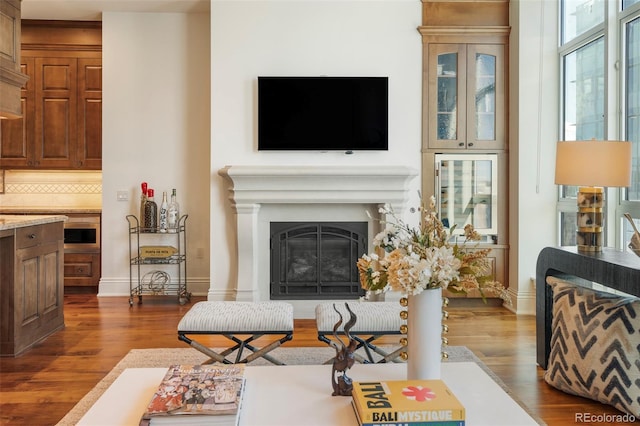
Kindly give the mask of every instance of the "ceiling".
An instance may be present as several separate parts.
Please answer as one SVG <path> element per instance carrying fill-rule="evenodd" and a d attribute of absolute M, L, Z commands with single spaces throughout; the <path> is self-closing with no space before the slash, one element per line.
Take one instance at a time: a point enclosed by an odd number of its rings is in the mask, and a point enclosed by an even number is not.
<path fill-rule="evenodd" d="M 142 12 L 165 13 L 206 13 L 210 11 L 210 0 L 22 0 L 21 13 L 21 19 L 66 20 L 89 20 L 94 21 L 102 19 L 102 12 Z"/>

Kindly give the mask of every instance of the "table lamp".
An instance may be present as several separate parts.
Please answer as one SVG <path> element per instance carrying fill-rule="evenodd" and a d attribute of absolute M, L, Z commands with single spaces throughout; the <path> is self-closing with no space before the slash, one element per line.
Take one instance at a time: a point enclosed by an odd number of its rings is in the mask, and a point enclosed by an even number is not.
<path fill-rule="evenodd" d="M 624 141 L 602 141 L 591 140 L 587 141 L 561 141 L 557 142 L 555 177 L 555 183 L 561 185 L 579 186 L 577 197 L 577 229 L 576 240 L 578 251 L 589 252 L 598 252 L 602 250 L 602 230 L 604 226 L 603 208 L 604 204 L 604 187 L 628 187 L 631 183 L 631 143 Z"/>

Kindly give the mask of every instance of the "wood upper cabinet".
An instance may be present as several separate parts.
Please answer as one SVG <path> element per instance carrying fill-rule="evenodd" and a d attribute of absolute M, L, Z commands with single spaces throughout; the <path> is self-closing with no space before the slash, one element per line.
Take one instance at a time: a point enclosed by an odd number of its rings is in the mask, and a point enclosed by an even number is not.
<path fill-rule="evenodd" d="M 35 62 L 33 58 L 23 58 L 21 68 L 21 72 L 29 76 L 29 80 L 21 90 L 21 111 L 22 117 L 17 119 L 4 120 L 0 120 L 0 168 L 23 168 L 35 166 L 35 150 L 33 149 L 34 129 L 30 122 L 25 117 L 35 117 L 35 90 L 33 89 L 34 81 Z"/>
<path fill-rule="evenodd" d="M 80 165 L 79 167 L 86 169 L 100 170 L 102 162 L 102 60 L 95 58 L 79 58 L 77 67 L 78 85 L 77 118 L 77 147 L 76 160 Z"/>
<path fill-rule="evenodd" d="M 427 145 L 429 149 L 454 149 L 501 150 L 506 149 L 505 72 L 505 46 L 500 44 L 438 43 L 430 43 L 426 45 L 427 91 L 426 95 L 427 115 L 425 122 L 427 129 Z"/>
<path fill-rule="evenodd" d="M 2 130 L 0 166 L 7 168 L 78 169 L 101 169 L 101 118 L 102 114 L 101 73 L 101 58 L 39 57 L 28 57 L 23 60 L 23 70 L 32 77 L 22 94 L 23 119 L 2 121 Z"/>
<path fill-rule="evenodd" d="M 26 24 L 23 20 L 22 60 L 21 70 L 31 78 L 22 90 L 22 118 L 0 122 L 0 168 L 29 169 L 77 169 L 100 170 L 102 153 L 102 71 L 100 26 L 94 23 L 77 23 L 72 26 L 46 21 Z M 92 44 L 82 44 L 89 40 Z"/>
<path fill-rule="evenodd" d="M 35 117 L 33 125 L 35 126 L 35 163 L 37 167 L 49 169 L 64 168 L 76 168 L 75 159 L 77 140 L 77 83 L 77 60 L 73 58 L 35 58 L 35 72 Z"/>

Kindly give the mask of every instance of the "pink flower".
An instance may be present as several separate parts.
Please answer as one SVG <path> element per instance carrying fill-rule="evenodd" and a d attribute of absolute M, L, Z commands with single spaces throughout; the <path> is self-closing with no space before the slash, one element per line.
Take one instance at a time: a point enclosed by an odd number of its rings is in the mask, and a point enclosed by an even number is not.
<path fill-rule="evenodd" d="M 422 402 L 429 401 L 436 398 L 436 394 L 430 388 L 426 388 L 421 386 L 409 386 L 404 388 L 403 389 L 402 393 L 408 400 L 414 400 L 418 402 Z"/>

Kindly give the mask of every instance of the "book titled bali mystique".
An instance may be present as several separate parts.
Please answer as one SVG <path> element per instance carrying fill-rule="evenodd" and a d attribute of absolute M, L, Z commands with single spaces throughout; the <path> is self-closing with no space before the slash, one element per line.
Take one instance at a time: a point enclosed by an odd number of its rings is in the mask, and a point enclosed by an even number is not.
<path fill-rule="evenodd" d="M 208 424 L 237 424 L 244 387 L 244 364 L 233 365 L 171 365 L 148 405 L 142 418 L 141 425 L 148 424 L 197 424 L 202 421 Z"/>
<path fill-rule="evenodd" d="M 442 380 L 399 380 L 392 381 L 354 382 L 352 397 L 353 406 L 360 425 L 367 426 L 395 425 L 400 426 L 465 426 L 465 410 L 463 406 Z"/>

